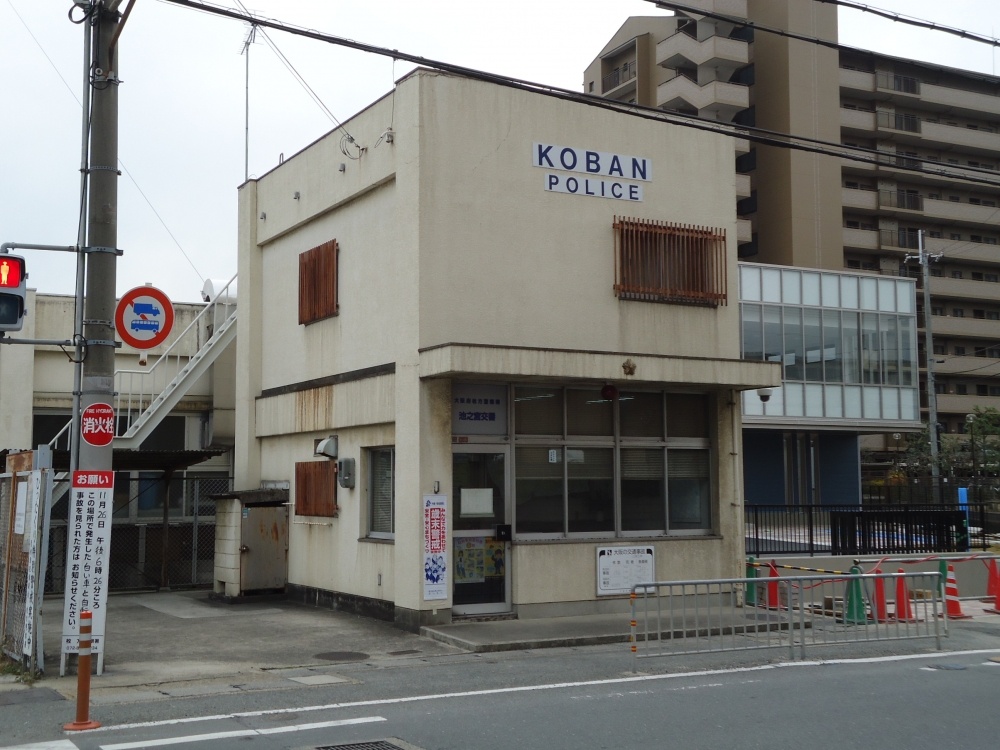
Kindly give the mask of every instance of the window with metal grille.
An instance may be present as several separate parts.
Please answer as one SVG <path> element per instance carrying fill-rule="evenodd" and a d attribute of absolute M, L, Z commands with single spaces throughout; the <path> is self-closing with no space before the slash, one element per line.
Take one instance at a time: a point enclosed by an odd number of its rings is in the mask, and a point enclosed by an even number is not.
<path fill-rule="evenodd" d="M 714 307 L 727 304 L 727 267 L 725 230 L 621 217 L 615 217 L 615 295 L 621 299 L 665 303 L 699 305 Z"/>
<path fill-rule="evenodd" d="M 338 265 L 339 247 L 336 240 L 332 240 L 299 255 L 299 324 L 308 324 L 337 315 L 339 310 L 338 287 Z"/>
<path fill-rule="evenodd" d="M 339 512 L 336 500 L 336 462 L 329 460 L 300 462 L 295 463 L 295 498 L 294 507 L 296 515 L 311 516 L 337 517 Z"/>

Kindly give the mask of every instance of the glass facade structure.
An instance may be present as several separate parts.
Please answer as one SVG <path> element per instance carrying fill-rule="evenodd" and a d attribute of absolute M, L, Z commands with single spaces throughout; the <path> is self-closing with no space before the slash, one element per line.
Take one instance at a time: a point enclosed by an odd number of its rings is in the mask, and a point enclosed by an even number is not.
<path fill-rule="evenodd" d="M 752 390 L 743 394 L 743 414 L 747 417 L 786 418 L 790 421 L 841 420 L 874 420 L 886 422 L 919 421 L 918 369 L 916 332 L 915 281 L 911 279 L 740 263 L 741 353 L 744 359 L 782 363 L 783 384 L 765 405 Z"/>

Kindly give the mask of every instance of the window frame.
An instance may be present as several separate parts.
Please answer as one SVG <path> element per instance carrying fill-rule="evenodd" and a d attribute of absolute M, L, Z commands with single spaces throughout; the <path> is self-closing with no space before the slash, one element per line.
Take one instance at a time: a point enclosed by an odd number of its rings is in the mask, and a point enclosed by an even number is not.
<path fill-rule="evenodd" d="M 597 539 L 666 538 L 686 536 L 713 536 L 718 534 L 718 484 L 716 475 L 715 430 L 712 418 L 712 392 L 701 392 L 696 394 L 652 389 L 633 388 L 616 396 L 613 402 L 613 434 L 606 436 L 582 436 L 569 434 L 567 393 L 571 390 L 590 390 L 586 387 L 566 384 L 552 390 L 559 390 L 562 403 L 563 435 L 520 434 L 511 408 L 512 462 L 512 521 L 515 539 L 524 541 Z M 519 474 L 517 457 L 519 448 L 559 450 L 562 479 L 562 497 L 561 530 L 557 532 L 518 531 L 517 515 Z M 614 517 L 610 529 L 597 531 L 570 531 L 570 475 L 566 451 L 575 450 L 609 449 L 612 453 L 612 485 Z M 661 451 L 663 475 L 660 479 L 663 501 L 662 518 L 663 526 L 659 528 L 628 530 L 623 529 L 623 507 L 627 501 L 622 494 L 622 451 L 648 449 Z M 670 451 L 695 450 L 706 453 L 708 467 L 707 526 L 702 528 L 670 528 Z M 659 436 L 622 435 L 621 397 L 633 392 L 652 393 L 660 396 L 660 415 L 662 426 Z M 670 418 L 668 412 L 670 395 L 697 396 L 705 399 L 704 426 L 706 437 L 673 437 L 667 433 Z M 511 385 L 511 405 L 515 402 L 517 385 Z"/>
<path fill-rule="evenodd" d="M 370 446 L 363 449 L 366 461 L 366 511 L 365 534 L 366 538 L 391 541 L 395 539 L 395 445 L 385 445 L 383 446 Z M 375 509 L 375 473 L 376 463 L 374 459 L 376 454 L 388 453 L 390 462 L 389 471 L 389 486 L 391 495 L 389 501 L 390 531 L 378 530 L 373 527 L 376 516 Z"/>

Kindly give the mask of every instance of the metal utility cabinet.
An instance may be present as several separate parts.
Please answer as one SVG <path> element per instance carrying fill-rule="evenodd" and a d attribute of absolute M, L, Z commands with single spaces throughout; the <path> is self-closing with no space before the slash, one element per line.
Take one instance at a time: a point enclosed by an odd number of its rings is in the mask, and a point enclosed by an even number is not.
<path fill-rule="evenodd" d="M 216 496 L 216 535 L 213 594 L 228 599 L 257 594 L 284 591 L 287 579 L 288 526 L 288 490 L 253 490 Z"/>

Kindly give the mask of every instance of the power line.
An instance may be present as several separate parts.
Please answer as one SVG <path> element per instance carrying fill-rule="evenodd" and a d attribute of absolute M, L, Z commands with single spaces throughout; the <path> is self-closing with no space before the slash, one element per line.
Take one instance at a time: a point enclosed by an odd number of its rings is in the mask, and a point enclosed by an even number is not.
<path fill-rule="evenodd" d="M 885 160 L 891 156 L 881 151 L 769 130 L 753 126 L 731 124 L 635 104 L 628 104 L 532 81 L 487 72 L 391 49 L 363 43 L 220 6 L 193 0 L 161 0 L 169 3 L 212 14 L 375 55 L 411 62 L 420 66 L 498 85 L 532 92 L 603 109 L 628 113 L 641 118 L 665 122 L 692 129 L 716 133 L 757 143 L 835 157 L 872 165 L 885 165 Z M 906 157 L 907 162 L 918 162 L 925 166 L 892 165 L 898 170 L 961 180 L 1000 189 L 1000 175 L 988 180 L 971 176 L 969 172 L 991 172 L 974 168 L 964 168 L 960 171 L 927 168 L 927 164 L 939 162 L 918 157 Z"/>
<path fill-rule="evenodd" d="M 993 37 L 975 33 L 959 28 L 946 26 L 935 22 L 917 18 L 847 0 L 814 0 L 814 2 L 826 3 L 856 10 L 882 17 L 897 22 L 934 31 L 938 31 L 960 37 L 968 40 L 995 46 L 1000 46 L 1000 40 Z"/>

